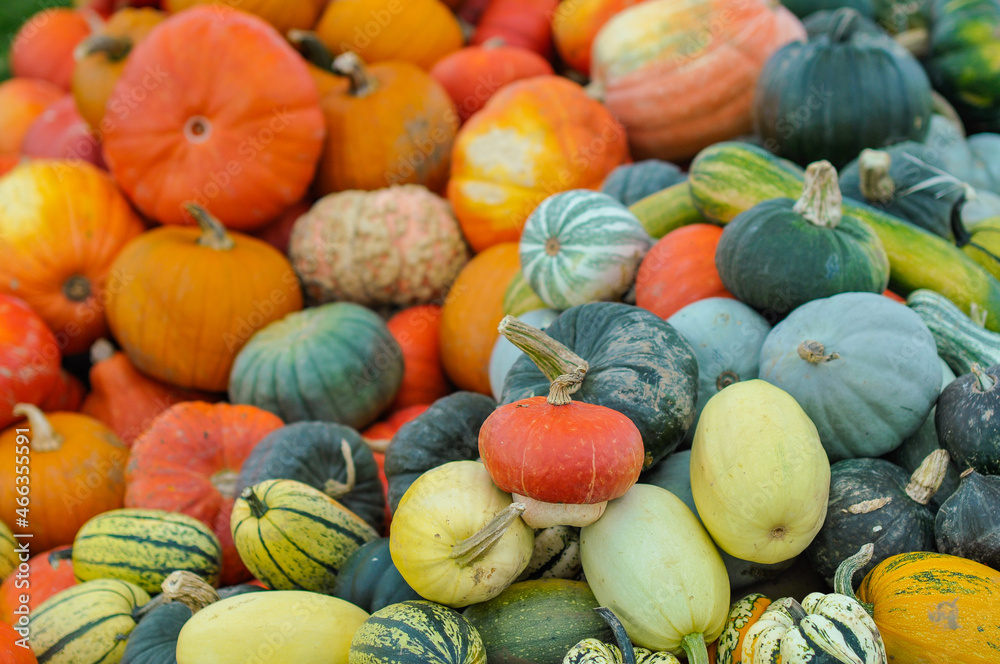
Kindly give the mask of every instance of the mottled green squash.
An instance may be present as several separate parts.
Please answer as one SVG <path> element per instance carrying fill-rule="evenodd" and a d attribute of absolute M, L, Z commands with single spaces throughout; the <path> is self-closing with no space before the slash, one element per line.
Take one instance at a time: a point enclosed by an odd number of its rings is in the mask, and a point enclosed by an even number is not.
<path fill-rule="evenodd" d="M 459 613 L 453 609 L 427 600 L 410 600 L 390 605 L 374 613 L 355 631 L 350 648 L 350 664 L 487 664 L 486 652 L 477 630 Z"/>

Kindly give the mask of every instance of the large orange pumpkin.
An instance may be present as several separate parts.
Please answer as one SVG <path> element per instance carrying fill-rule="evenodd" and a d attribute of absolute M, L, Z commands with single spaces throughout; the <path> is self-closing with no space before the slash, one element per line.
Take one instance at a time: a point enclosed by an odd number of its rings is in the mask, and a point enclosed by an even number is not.
<path fill-rule="evenodd" d="M 226 4 L 255 15 L 270 23 L 281 35 L 292 29 L 308 29 L 313 28 L 328 0 L 163 0 L 162 5 L 168 12 L 175 13 L 198 5 L 211 4 Z"/>
<path fill-rule="evenodd" d="M 62 546 L 32 556 L 27 562 L 28 570 L 20 579 L 13 574 L 5 579 L 0 586 L 0 623 L 13 623 L 20 617 L 13 612 L 22 606 L 21 595 L 28 596 L 27 608 L 30 615 L 34 608 L 56 593 L 76 584 L 73 572 L 70 546 Z M 28 586 L 23 585 L 24 578 L 28 580 Z M 18 580 L 22 581 L 22 586 L 18 588 Z M 0 658 L 0 662 L 6 661 Z"/>
<path fill-rule="evenodd" d="M 625 133 L 620 124 L 601 104 L 587 96 L 582 87 L 564 78 L 553 76 L 539 76 L 511 83 L 501 89 L 460 131 L 453 150 L 451 176 L 447 191 L 466 238 L 476 253 L 498 243 L 518 240 L 526 219 L 539 203 L 552 194 L 572 189 L 598 189 L 609 172 L 629 159 Z"/>
<path fill-rule="evenodd" d="M 60 87 L 40 79 L 14 78 L 0 83 L 0 154 L 11 155 L 19 155 L 25 134 L 34 122 L 47 108 L 61 99 L 65 93 Z"/>
<path fill-rule="evenodd" d="M 13 414 L 12 409 L 18 402 L 38 404 L 56 388 L 59 379 L 61 356 L 55 336 L 45 323 L 23 300 L 7 295 L 0 294 L 0 376 L 0 430 L 21 418 Z"/>
<path fill-rule="evenodd" d="M 77 161 L 35 160 L 18 166 L 0 180 L 0 284 L 0 291 L 22 298 L 41 316 L 55 333 L 59 347 L 65 355 L 85 352 L 96 339 L 107 334 L 105 308 L 109 295 L 128 286 L 132 278 L 131 272 L 114 272 L 111 265 L 121 249 L 143 231 L 143 225 L 107 174 L 87 163 Z"/>
<path fill-rule="evenodd" d="M 394 411 L 416 405 L 430 404 L 454 390 L 444 372 L 440 354 L 440 333 L 442 306 L 435 304 L 427 304 L 407 308 L 393 315 L 387 322 L 387 327 L 401 347 L 404 360 L 404 373 L 402 382 L 390 409 Z"/>
<path fill-rule="evenodd" d="M 751 132 L 751 109 L 757 77 L 768 57 L 783 45 L 806 36 L 802 24 L 783 5 L 765 0 L 650 0 L 619 12 L 600 30 L 593 44 L 591 70 L 594 87 L 610 111 L 625 125 L 634 159 L 688 160 L 706 146 Z"/>
<path fill-rule="evenodd" d="M 132 277 L 121 289 L 111 292 L 108 304 L 108 321 L 116 339 L 137 369 L 149 376 L 178 387 L 213 392 L 226 392 L 230 369 L 237 353 L 257 330 L 303 307 L 298 279 L 287 259 L 265 242 L 241 233 L 229 233 L 200 207 L 189 206 L 202 228 L 167 226 L 151 230 L 123 250 L 112 268 Z"/>
<path fill-rule="evenodd" d="M 96 514 L 122 507 L 125 489 L 124 472 L 128 451 L 111 430 L 95 419 L 78 413 L 60 412 L 45 414 L 33 405 L 17 404 L 15 414 L 26 415 L 28 419 L 9 427 L 0 435 L 0 520 L 12 524 L 14 532 L 32 533 L 31 544 L 34 550 L 44 550 L 71 543 L 80 527 Z M 23 506 L 23 496 L 17 487 L 29 486 L 29 527 L 18 526 L 16 509 Z M 28 483 L 17 481 L 16 467 L 25 456 L 29 457 L 30 474 Z"/>
<path fill-rule="evenodd" d="M 14 76 L 46 80 L 58 86 L 64 91 L 68 91 L 75 63 L 74 48 L 91 33 L 93 25 L 97 23 L 96 16 L 89 20 L 85 13 L 73 9 L 55 7 L 41 10 L 22 25 L 15 36 L 10 48 L 10 68 Z"/>
<path fill-rule="evenodd" d="M 262 226 L 304 195 L 315 172 L 325 133 L 317 89 L 302 58 L 271 26 L 255 16 L 223 6 L 199 6 L 167 18 L 133 49 L 114 88 L 102 123 L 107 164 L 121 187 L 145 215 L 166 224 L 194 224 L 194 219 L 185 211 L 184 202 L 193 201 L 209 208 L 227 227 L 250 230 Z"/>
<path fill-rule="evenodd" d="M 518 242 L 505 242 L 491 247 L 476 256 L 463 268 L 446 297 L 442 311 L 440 338 L 441 358 L 447 375 L 459 389 L 492 395 L 488 371 L 489 359 L 498 334 L 497 328 L 503 317 L 502 303 L 507 287 L 520 269 Z"/>
<path fill-rule="evenodd" d="M 563 61 L 572 68 L 586 75 L 590 74 L 592 44 L 598 33 L 608 20 L 621 11 L 646 0 L 577 0 L 573 2 L 560 3 L 552 19 L 552 27 L 555 46 Z"/>

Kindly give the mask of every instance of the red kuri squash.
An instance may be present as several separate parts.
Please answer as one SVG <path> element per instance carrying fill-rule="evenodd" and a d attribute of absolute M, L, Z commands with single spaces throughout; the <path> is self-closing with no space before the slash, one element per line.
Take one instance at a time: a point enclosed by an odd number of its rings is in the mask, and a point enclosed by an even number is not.
<path fill-rule="evenodd" d="M 23 300 L 9 295 L 0 294 L 0 368 L 0 426 L 1 430 L 21 418 L 11 412 L 16 403 L 40 404 L 56 387 L 59 380 L 61 355 L 55 336 L 45 323 Z"/>

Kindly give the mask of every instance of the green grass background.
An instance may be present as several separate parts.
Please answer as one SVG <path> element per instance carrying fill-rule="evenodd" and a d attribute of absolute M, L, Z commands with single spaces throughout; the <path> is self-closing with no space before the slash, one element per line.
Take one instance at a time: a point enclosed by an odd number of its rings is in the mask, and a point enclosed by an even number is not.
<path fill-rule="evenodd" d="M 37 12 L 47 8 L 72 6 L 71 0 L 0 0 L 1 7 L 0 12 L 0 81 L 5 80 L 10 77 L 9 64 L 9 50 L 14 37 L 17 31 L 25 21 Z"/>

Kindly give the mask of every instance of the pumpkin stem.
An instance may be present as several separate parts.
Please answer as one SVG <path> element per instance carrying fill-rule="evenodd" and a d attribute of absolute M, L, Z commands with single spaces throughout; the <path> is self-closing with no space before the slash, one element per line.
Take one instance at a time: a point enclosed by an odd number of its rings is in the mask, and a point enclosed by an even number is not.
<path fill-rule="evenodd" d="M 887 152 L 879 150 L 865 149 L 861 152 L 858 162 L 861 192 L 865 199 L 887 205 L 892 199 L 895 192 L 896 186 L 889 172 L 892 162 L 891 155 Z"/>
<path fill-rule="evenodd" d="M 703 633 L 693 633 L 685 636 L 681 642 L 681 646 L 684 650 L 687 656 L 687 660 L 688 664 L 709 664 L 709 659 L 706 645 Z"/>
<path fill-rule="evenodd" d="M 211 483 L 222 496 L 227 499 L 231 499 L 235 496 L 239 476 L 237 472 L 229 469 L 225 469 L 214 473 L 210 479 Z"/>
<path fill-rule="evenodd" d="M 716 381 L 716 389 L 719 391 L 733 384 L 740 382 L 740 376 L 731 370 L 727 370 L 718 375 Z"/>
<path fill-rule="evenodd" d="M 308 62 L 325 71 L 333 71 L 333 64 L 334 58 L 331 52 L 313 31 L 298 29 L 290 29 L 286 36 L 290 43 L 297 47 Z"/>
<path fill-rule="evenodd" d="M 923 59 L 929 54 L 930 44 L 929 31 L 925 28 L 919 27 L 910 29 L 897 33 L 893 38 L 895 41 L 917 59 Z"/>
<path fill-rule="evenodd" d="M 840 358 L 839 354 L 835 352 L 828 355 L 825 354 L 825 347 L 821 342 L 809 340 L 801 343 L 798 347 L 797 351 L 800 358 L 814 364 L 826 363 Z"/>
<path fill-rule="evenodd" d="M 842 197 L 838 182 L 836 169 L 826 160 L 811 163 L 807 168 L 804 177 L 803 193 L 794 205 L 793 210 L 815 225 L 828 228 L 836 228 L 840 223 L 842 216 Z"/>
<path fill-rule="evenodd" d="M 971 368 L 971 371 L 976 379 L 976 388 L 983 393 L 991 391 L 997 385 L 997 380 L 992 376 L 978 363 L 974 363 Z"/>
<path fill-rule="evenodd" d="M 262 518 L 268 510 L 267 505 L 262 502 L 253 489 L 253 487 L 246 487 L 241 494 L 241 498 L 247 501 L 251 514 L 258 519 Z"/>
<path fill-rule="evenodd" d="M 606 93 L 605 85 L 601 82 L 596 81 L 592 81 L 584 87 L 584 91 L 587 96 L 595 100 L 603 103 L 605 99 Z"/>
<path fill-rule="evenodd" d="M 135 610 L 134 617 L 140 618 L 159 607 L 174 601 L 182 603 L 190 609 L 192 614 L 221 599 L 216 590 L 199 576 L 189 571 L 177 570 L 168 575 L 161 584 L 162 593 L 141 607 Z"/>
<path fill-rule="evenodd" d="M 127 57 L 133 46 L 132 38 L 125 36 L 116 36 L 105 34 L 97 34 L 89 37 L 80 42 L 73 51 L 73 58 L 77 62 L 85 58 L 98 53 L 103 53 L 109 62 L 119 62 Z"/>
<path fill-rule="evenodd" d="M 571 394 L 577 391 L 582 384 L 586 374 L 586 369 L 578 369 L 571 373 L 561 375 L 551 382 L 549 393 L 547 399 L 548 404 L 557 406 L 566 405 L 571 403 Z"/>
<path fill-rule="evenodd" d="M 35 405 L 23 403 L 17 403 L 12 410 L 14 415 L 27 417 L 30 430 L 30 447 L 33 452 L 45 453 L 59 450 L 64 442 L 64 436 L 55 432 L 51 424 L 40 409 Z"/>
<path fill-rule="evenodd" d="M 611 609 L 604 607 L 597 607 L 594 609 L 609 626 L 613 634 L 616 643 L 621 654 L 623 664 L 636 664 L 636 657 L 633 645 L 623 625 Z"/>
<path fill-rule="evenodd" d="M 960 474 L 960 479 L 964 479 L 976 472 L 975 471 L 974 467 L 970 467 L 964 471 Z"/>
<path fill-rule="evenodd" d="M 229 250 L 235 247 L 235 243 L 226 231 L 225 227 L 204 208 L 194 202 L 186 202 L 183 207 L 197 222 L 202 232 L 201 236 L 197 242 L 198 245 L 217 250 Z"/>
<path fill-rule="evenodd" d="M 324 487 L 324 492 L 332 498 L 336 500 L 349 493 L 355 488 L 356 482 L 356 470 L 351 448 L 347 440 L 342 437 L 341 444 L 341 451 L 345 460 L 347 479 L 346 483 L 341 482 L 334 478 L 328 479 Z"/>
<path fill-rule="evenodd" d="M 867 565 L 873 555 L 874 545 L 870 543 L 865 543 L 858 552 L 841 562 L 836 571 L 834 581 L 834 592 L 845 595 L 859 602 L 869 615 L 873 615 L 874 605 L 869 603 L 861 602 L 856 596 L 853 589 L 853 577 L 857 571 Z"/>
<path fill-rule="evenodd" d="M 836 10 L 832 18 L 832 28 L 829 33 L 831 42 L 835 43 L 839 43 L 848 39 L 853 32 L 854 25 L 860 14 L 855 10 L 848 7 L 843 7 Z"/>
<path fill-rule="evenodd" d="M 590 364 L 571 350 L 544 332 L 521 321 L 508 314 L 499 324 L 498 331 L 513 344 L 529 356 L 551 383 L 564 375 L 580 372 L 586 373 Z"/>
<path fill-rule="evenodd" d="M 513 502 L 497 514 L 475 534 L 455 544 L 448 557 L 458 561 L 462 567 L 469 565 L 482 555 L 501 539 L 508 529 L 523 513 L 526 508 L 525 503 Z"/>
<path fill-rule="evenodd" d="M 98 338 L 92 345 L 90 351 L 90 359 L 92 364 L 97 364 L 111 359 L 115 353 L 115 349 L 113 345 L 110 341 L 104 338 Z"/>
<path fill-rule="evenodd" d="M 377 91 L 379 87 L 378 80 L 370 74 L 360 56 L 353 52 L 348 51 L 334 58 L 332 65 L 332 72 L 345 76 L 350 79 L 350 94 L 356 97 L 366 97 Z"/>
<path fill-rule="evenodd" d="M 939 489 L 948 469 L 950 461 L 950 454 L 945 449 L 937 449 L 927 456 L 913 473 L 905 490 L 906 494 L 913 500 L 919 504 L 926 505 Z"/>

